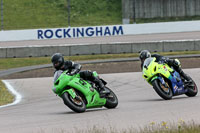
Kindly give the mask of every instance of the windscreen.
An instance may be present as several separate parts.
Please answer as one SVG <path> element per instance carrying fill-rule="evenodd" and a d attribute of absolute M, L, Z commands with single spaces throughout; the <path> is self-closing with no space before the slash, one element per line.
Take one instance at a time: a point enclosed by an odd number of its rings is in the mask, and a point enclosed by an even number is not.
<path fill-rule="evenodd" d="M 55 72 L 54 75 L 54 84 L 56 81 L 60 76 L 63 72 L 62 70 L 59 70 Z"/>
<path fill-rule="evenodd" d="M 147 58 L 144 62 L 143 66 L 144 68 L 148 68 L 148 67 L 153 60 L 155 58 Z"/>

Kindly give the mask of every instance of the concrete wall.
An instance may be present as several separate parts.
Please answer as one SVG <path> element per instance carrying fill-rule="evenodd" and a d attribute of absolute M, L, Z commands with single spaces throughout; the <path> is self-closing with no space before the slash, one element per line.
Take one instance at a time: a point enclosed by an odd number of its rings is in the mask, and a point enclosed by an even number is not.
<path fill-rule="evenodd" d="M 182 21 L 170 22 L 150 23 L 136 24 L 116 25 L 103 26 L 75 27 L 62 28 L 42 29 L 38 29 L 20 30 L 4 31 L 0 31 L 0 42 L 12 41 L 33 40 L 45 40 L 54 39 L 75 38 L 96 37 L 104 37 L 126 35 L 136 35 L 143 34 L 162 33 L 183 32 L 200 31 L 200 20 L 195 20 L 197 21 Z M 80 35 L 79 30 L 83 30 L 83 35 Z M 67 32 L 65 31 L 69 31 L 69 33 Z"/>
<path fill-rule="evenodd" d="M 124 23 L 128 22 L 128 19 L 141 18 L 146 18 L 165 17 L 176 17 L 189 16 L 193 16 L 200 15 L 200 0 L 122 0 L 122 15 Z M 126 21 L 126 22 L 124 21 L 125 19 Z"/>
<path fill-rule="evenodd" d="M 195 40 L 197 41 L 172 41 L 154 42 L 134 43 L 122 43 L 104 44 L 100 44 L 80 45 L 69 45 L 51 46 L 35 47 L 37 46 L 31 47 L 20 47 L 4 48 L 0 48 L 0 58 L 5 58 L 32 57 L 41 57 L 50 56 L 54 53 L 58 52 L 63 54 L 64 55 L 68 56 L 77 55 L 83 55 L 104 54 L 109 54 L 130 53 L 137 53 L 141 51 L 142 50 L 146 49 L 152 52 L 159 52 L 180 51 L 199 51 L 200 49 L 200 40 Z"/>

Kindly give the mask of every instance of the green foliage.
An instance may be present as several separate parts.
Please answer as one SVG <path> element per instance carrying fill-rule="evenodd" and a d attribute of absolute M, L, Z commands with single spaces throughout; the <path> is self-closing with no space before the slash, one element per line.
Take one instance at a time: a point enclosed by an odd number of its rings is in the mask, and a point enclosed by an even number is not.
<path fill-rule="evenodd" d="M 121 22 L 122 17 L 121 14 L 121 0 L 94 0 L 76 0 L 71 3 L 72 7 L 72 17 L 71 15 L 72 22 L 72 26 L 73 24 L 73 23 L 77 23 L 77 26 L 81 26 L 82 24 L 87 25 L 99 25 L 120 24 Z M 77 4 L 80 3 L 82 4 Z M 89 3 L 91 4 L 86 4 Z"/>
<path fill-rule="evenodd" d="M 79 129 L 77 128 L 74 133 L 199 133 L 200 131 L 200 125 L 194 123 L 189 123 L 181 122 L 183 123 L 178 122 L 178 124 L 174 124 L 174 126 L 168 127 L 167 128 L 168 123 L 165 124 L 167 125 L 163 125 L 163 121 L 162 123 L 151 125 L 145 126 L 147 127 L 142 128 L 139 130 L 132 127 L 130 128 L 120 130 L 115 127 L 101 127 L 101 128 L 94 126 L 90 128 L 85 129 L 87 130 Z M 59 129 L 58 131 L 56 128 L 56 133 L 71 133 L 72 131 L 71 132 L 67 130 L 63 129 Z M 46 133 L 45 131 L 44 133 Z M 52 133 L 54 133 L 53 131 Z"/>
<path fill-rule="evenodd" d="M 0 83 L 0 106 L 6 104 L 13 102 L 14 98 L 15 97 L 11 94 L 10 93 L 7 89 L 2 82 L 1 80 Z"/>
<path fill-rule="evenodd" d="M 5 58 L 0 60 L 0 70 L 14 68 L 28 66 L 36 65 L 45 64 L 49 64 L 50 62 L 50 57 L 41 57 L 39 58 Z"/>
<path fill-rule="evenodd" d="M 68 25 L 68 6 L 67 0 L 11 0 L 4 0 L 4 30 L 17 29 L 21 29 L 42 28 L 46 28 L 67 27 Z M 81 26 L 96 25 L 119 24 L 121 23 L 122 14 L 121 11 L 121 0 L 70 0 L 71 10 L 71 26 Z"/>

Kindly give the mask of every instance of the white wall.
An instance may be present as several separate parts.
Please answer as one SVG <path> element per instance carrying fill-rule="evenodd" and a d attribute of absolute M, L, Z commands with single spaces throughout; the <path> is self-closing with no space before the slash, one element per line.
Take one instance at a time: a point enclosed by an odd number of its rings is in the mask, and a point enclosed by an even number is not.
<path fill-rule="evenodd" d="M 177 22 L 157 23 L 137 24 L 121 25 L 100 26 L 82 27 L 74 27 L 62 28 L 44 29 L 40 29 L 20 30 L 0 31 L 0 41 L 9 41 L 30 40 L 38 40 L 49 39 L 70 38 L 89 37 L 106 36 L 127 35 L 146 34 L 159 33 L 180 32 L 196 31 L 200 31 L 200 21 L 185 21 L 181 22 Z"/>

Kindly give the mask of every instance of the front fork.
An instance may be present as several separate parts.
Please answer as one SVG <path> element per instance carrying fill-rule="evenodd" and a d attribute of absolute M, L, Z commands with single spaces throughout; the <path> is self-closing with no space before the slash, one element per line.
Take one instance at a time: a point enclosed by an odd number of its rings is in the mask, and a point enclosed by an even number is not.
<path fill-rule="evenodd" d="M 151 79 L 151 84 L 155 79 L 159 79 L 162 85 L 163 84 L 165 87 L 166 83 L 162 76 L 160 75 L 156 76 L 155 77 Z"/>
<path fill-rule="evenodd" d="M 62 92 L 61 97 L 65 92 L 69 93 L 69 95 L 73 98 L 77 97 L 76 96 L 76 91 L 75 93 L 74 89 L 70 88 L 72 89 L 68 89 Z"/>
<path fill-rule="evenodd" d="M 157 75 L 159 76 L 154 76 L 156 77 L 152 78 L 151 82 L 152 82 L 156 79 L 158 79 L 164 87 L 169 88 L 169 86 L 165 81 L 161 75 Z"/>
<path fill-rule="evenodd" d="M 177 85 L 173 85 L 173 82 L 172 84 L 172 88 L 170 86 L 170 90 L 171 88 L 173 92 L 173 94 L 174 96 L 184 94 L 187 92 L 187 89 L 181 88 L 182 89 L 178 88 L 178 86 Z M 165 81 L 161 75 L 155 77 L 150 81 L 153 82 L 153 80 L 158 79 L 160 80 L 161 84 L 165 86 L 167 89 L 169 86 Z"/>

